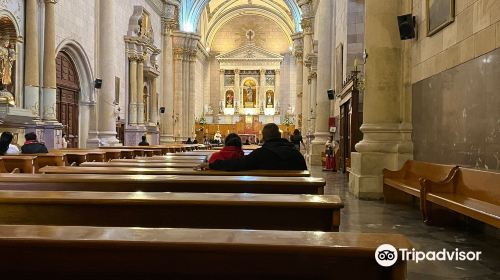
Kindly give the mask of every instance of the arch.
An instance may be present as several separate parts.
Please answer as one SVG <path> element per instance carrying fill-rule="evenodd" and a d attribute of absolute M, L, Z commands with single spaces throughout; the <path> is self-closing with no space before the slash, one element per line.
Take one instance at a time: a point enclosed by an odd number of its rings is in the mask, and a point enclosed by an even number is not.
<path fill-rule="evenodd" d="M 92 143 L 94 146 L 97 142 L 98 144 L 97 133 L 96 94 L 94 84 L 95 78 L 88 55 L 80 43 L 74 40 L 66 39 L 59 44 L 56 49 L 56 53 L 63 52 L 69 56 L 74 64 L 77 73 L 79 77 L 80 89 L 79 106 L 80 104 L 79 117 L 79 146 L 83 148 L 87 146 L 87 143 Z"/>
<path fill-rule="evenodd" d="M 15 28 L 17 36 L 21 36 L 22 32 L 20 32 L 20 27 L 17 21 L 16 22 L 16 17 L 10 11 L 6 10 L 0 10 L 0 18 L 7 17 L 13 24 Z"/>
<path fill-rule="evenodd" d="M 182 2 L 181 9 L 181 16 L 180 18 L 181 30 L 187 32 L 196 32 L 195 28 L 199 25 L 198 24 L 201 14 L 203 10 L 210 1 L 211 0 L 186 0 Z M 295 0 L 283 0 L 289 8 L 292 14 L 293 19 L 295 24 L 295 31 L 298 32 L 302 31 L 301 24 L 301 12 L 299 7 Z"/>
<path fill-rule="evenodd" d="M 293 30 L 286 22 L 283 18 L 279 17 L 277 18 L 275 13 L 271 11 L 258 8 L 252 7 L 241 8 L 241 7 L 234 7 L 232 10 L 216 19 L 215 23 L 211 25 L 207 31 L 206 38 L 207 47 L 211 47 L 216 35 L 221 28 L 230 21 L 239 16 L 244 15 L 259 15 L 271 20 L 277 24 L 284 33 L 288 39 L 288 42 L 291 46 L 292 42 L 291 37 Z"/>
<path fill-rule="evenodd" d="M 15 52 L 15 60 L 11 70 L 12 72 L 12 83 L 9 88 L 9 90 L 13 95 L 14 101 L 16 106 L 23 107 L 24 92 L 22 89 L 24 85 L 24 47 L 22 33 L 21 28 L 14 14 L 7 10 L 0 10 L 0 20 L 5 18 L 8 22 L 5 23 L 12 26 L 6 30 L 0 30 L 0 34 L 2 34 L 4 38 L 6 34 L 12 48 L 14 44 Z M 13 28 L 13 30 L 8 30 Z"/>
<path fill-rule="evenodd" d="M 252 77 L 246 77 L 240 82 L 241 94 L 241 100 L 243 100 L 243 108 L 250 109 L 252 109 L 257 108 L 260 101 L 259 90 L 263 85 L 260 85 L 258 80 Z M 249 95 L 249 90 L 246 88 L 250 88 L 252 92 Z M 250 103 L 252 103 L 251 107 Z"/>

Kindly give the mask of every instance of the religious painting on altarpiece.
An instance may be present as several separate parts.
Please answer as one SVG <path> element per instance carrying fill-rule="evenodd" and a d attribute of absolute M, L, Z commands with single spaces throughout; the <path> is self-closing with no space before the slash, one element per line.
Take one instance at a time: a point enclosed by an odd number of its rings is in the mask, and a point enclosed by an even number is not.
<path fill-rule="evenodd" d="M 244 81 L 243 88 L 243 98 L 244 108 L 256 108 L 256 107 L 257 101 L 256 103 L 257 95 L 257 88 L 255 80 L 247 79 L 248 80 Z"/>
<path fill-rule="evenodd" d="M 266 93 L 266 108 L 274 108 L 274 92 L 272 90 L 268 90 Z"/>
<path fill-rule="evenodd" d="M 225 107 L 228 108 L 234 108 L 234 91 L 232 90 L 228 90 L 226 91 L 225 102 Z"/>

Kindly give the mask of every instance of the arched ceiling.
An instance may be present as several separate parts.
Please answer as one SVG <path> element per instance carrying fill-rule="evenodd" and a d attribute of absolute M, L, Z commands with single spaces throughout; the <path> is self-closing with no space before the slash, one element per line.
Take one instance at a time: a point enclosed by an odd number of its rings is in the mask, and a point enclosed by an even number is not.
<path fill-rule="evenodd" d="M 291 43 L 289 34 L 285 33 L 282 28 L 274 21 L 271 18 L 260 15 L 250 14 L 245 14 L 231 18 L 214 32 L 214 36 L 207 41 L 207 45 L 213 53 L 226 53 L 236 49 L 246 44 L 247 42 L 247 31 L 252 30 L 254 35 L 253 42 L 258 46 L 275 53 L 282 54 L 289 52 L 289 48 L 292 44 Z"/>
<path fill-rule="evenodd" d="M 210 37 L 212 32 L 217 30 L 225 22 L 229 21 L 240 13 L 245 13 L 260 14 L 275 18 L 275 22 L 281 26 L 287 34 L 291 34 L 301 31 L 300 21 L 301 19 L 301 12 L 295 0 L 183 0 L 181 3 L 181 16 L 180 18 L 181 30 L 187 32 L 195 32 L 199 33 L 207 39 Z"/>

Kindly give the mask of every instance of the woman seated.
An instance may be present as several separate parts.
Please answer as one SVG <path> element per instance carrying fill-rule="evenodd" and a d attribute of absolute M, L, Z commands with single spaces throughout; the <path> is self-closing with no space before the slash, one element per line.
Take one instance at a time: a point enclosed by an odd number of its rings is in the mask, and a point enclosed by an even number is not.
<path fill-rule="evenodd" d="M 230 133 L 225 139 L 225 145 L 221 151 L 215 153 L 210 157 L 209 162 L 209 163 L 213 163 L 219 160 L 238 159 L 243 157 L 244 153 L 242 149 L 242 143 L 241 139 L 237 134 L 233 133 Z"/>
<path fill-rule="evenodd" d="M 20 153 L 19 148 L 16 146 L 11 144 L 11 143 L 13 139 L 13 134 L 10 132 L 3 132 L 0 137 L 0 155 L 16 155 Z"/>

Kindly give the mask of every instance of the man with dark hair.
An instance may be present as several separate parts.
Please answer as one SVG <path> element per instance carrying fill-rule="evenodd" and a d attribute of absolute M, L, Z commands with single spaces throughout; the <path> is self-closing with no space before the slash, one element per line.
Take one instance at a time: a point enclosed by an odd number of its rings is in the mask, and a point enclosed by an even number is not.
<path fill-rule="evenodd" d="M 264 126 L 262 132 L 264 143 L 262 147 L 254 151 L 249 155 L 239 159 L 221 160 L 213 162 L 209 165 L 210 169 L 230 171 L 255 170 L 307 170 L 307 166 L 304 157 L 299 151 L 294 148 L 294 145 L 287 140 L 281 138 L 281 134 L 277 125 L 273 123 Z"/>
<path fill-rule="evenodd" d="M 37 141 L 37 137 L 35 133 L 34 132 L 30 132 L 30 133 L 25 134 L 25 143 L 21 148 L 22 154 L 33 154 L 44 153 L 48 153 L 48 151 L 45 145 Z"/>
<path fill-rule="evenodd" d="M 148 146 L 151 145 L 147 142 L 146 137 L 144 134 L 142 137 L 142 141 L 137 145 L 142 146 Z"/>

